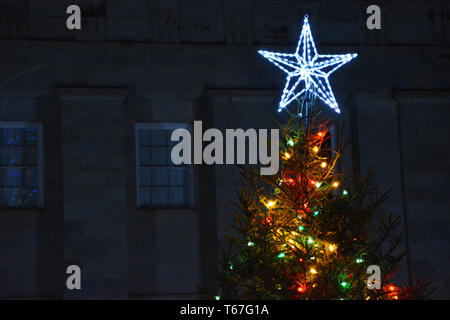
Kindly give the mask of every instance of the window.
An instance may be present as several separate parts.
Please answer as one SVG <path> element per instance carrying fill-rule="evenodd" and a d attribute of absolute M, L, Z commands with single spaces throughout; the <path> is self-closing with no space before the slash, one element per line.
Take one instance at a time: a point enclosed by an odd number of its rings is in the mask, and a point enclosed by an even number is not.
<path fill-rule="evenodd" d="M 137 173 L 137 201 L 138 207 L 194 207 L 194 190 L 193 167 L 185 165 L 174 165 L 171 161 L 171 149 L 178 142 L 171 142 L 170 139 L 172 131 L 178 128 L 188 128 L 188 124 L 136 124 L 136 151 Z"/>
<path fill-rule="evenodd" d="M 43 207 L 43 149 L 42 128 L 41 124 L 31 123 L 22 123 L 0 122 L 0 207 L 20 208 L 35 207 Z"/>

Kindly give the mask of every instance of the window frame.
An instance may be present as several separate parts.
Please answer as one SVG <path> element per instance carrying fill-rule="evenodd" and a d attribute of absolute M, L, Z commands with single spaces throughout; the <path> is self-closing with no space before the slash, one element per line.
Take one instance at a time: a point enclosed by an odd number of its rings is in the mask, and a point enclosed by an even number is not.
<path fill-rule="evenodd" d="M 139 169 L 141 168 L 140 163 L 140 147 L 138 131 L 142 129 L 149 130 L 167 130 L 172 131 L 178 129 L 185 129 L 192 133 L 192 128 L 190 124 L 186 123 L 135 123 L 135 137 L 136 183 L 136 204 L 138 209 L 195 209 L 196 205 L 196 189 L 194 167 L 192 164 L 188 165 L 188 199 L 188 203 L 180 206 L 174 205 L 141 205 L 140 195 L 140 174 Z"/>
<path fill-rule="evenodd" d="M 16 207 L 0 207 L 0 209 L 4 210 L 13 209 L 29 209 L 44 208 L 44 196 L 45 192 L 44 179 L 44 149 L 43 124 L 40 122 L 20 122 L 0 121 L 0 128 L 13 128 L 22 129 L 33 128 L 38 131 L 38 146 L 37 144 L 38 152 L 38 161 L 37 165 L 38 173 L 38 197 L 37 206 L 27 207 L 22 206 Z"/>

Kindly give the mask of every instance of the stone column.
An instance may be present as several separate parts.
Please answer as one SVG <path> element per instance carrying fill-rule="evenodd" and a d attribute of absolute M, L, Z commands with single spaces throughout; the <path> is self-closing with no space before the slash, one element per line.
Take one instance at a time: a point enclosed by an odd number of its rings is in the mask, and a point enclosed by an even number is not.
<path fill-rule="evenodd" d="M 68 290 L 64 282 L 64 299 L 92 299 L 101 298 L 116 299 L 127 298 L 128 293 L 127 227 L 126 204 L 126 186 L 124 182 L 126 173 L 126 135 L 131 133 L 126 132 L 126 108 L 124 104 L 127 91 L 120 89 L 68 89 L 59 90 L 59 101 L 61 112 L 63 186 L 64 266 L 77 265 L 81 268 L 81 290 Z"/>

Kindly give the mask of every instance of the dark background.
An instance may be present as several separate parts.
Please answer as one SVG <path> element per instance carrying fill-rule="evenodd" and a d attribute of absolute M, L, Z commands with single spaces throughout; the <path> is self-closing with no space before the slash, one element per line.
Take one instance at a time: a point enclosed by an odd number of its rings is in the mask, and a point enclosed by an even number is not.
<path fill-rule="evenodd" d="M 199 0 L 10 0 L 0 1 L 0 122 L 41 123 L 43 134 L 43 208 L 1 207 L 0 212 L 0 298 L 196 298 L 197 285 L 213 285 L 219 246 L 232 221 L 232 210 L 226 200 L 233 198 L 239 178 L 233 166 L 196 166 L 189 184 L 195 199 L 193 208 L 138 207 L 136 197 L 136 123 L 187 123 L 202 119 L 205 126 L 219 128 L 267 128 L 273 126 L 269 116 L 277 116 L 276 107 L 284 82 L 285 75 L 257 54 L 258 48 L 292 53 L 297 42 L 304 14 L 309 13 L 311 28 L 320 54 L 358 52 L 359 57 L 333 74 L 331 83 L 343 113 L 336 118 L 336 127 L 351 143 L 341 164 L 344 168 L 355 167 L 363 172 L 373 165 L 379 173 L 375 183 L 383 189 L 393 188 L 391 198 L 383 207 L 383 212 L 401 216 L 406 237 L 402 246 L 410 250 L 399 277 L 405 279 L 408 271 L 423 277 L 434 271 L 435 298 L 450 298 L 449 253 L 449 192 L 450 24 L 450 3 L 446 1 L 375 1 Z M 65 290 L 65 267 L 77 263 L 82 269 L 82 291 Z M 66 7 L 77 3 L 82 9 L 82 31 L 66 30 Z M 382 7 L 382 30 L 368 30 L 366 9 L 372 3 Z"/>

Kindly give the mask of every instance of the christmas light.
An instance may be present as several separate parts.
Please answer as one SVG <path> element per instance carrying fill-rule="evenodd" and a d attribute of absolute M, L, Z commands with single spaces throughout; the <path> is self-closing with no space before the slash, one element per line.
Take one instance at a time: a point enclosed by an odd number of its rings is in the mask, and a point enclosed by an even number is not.
<path fill-rule="evenodd" d="M 302 230 L 303 232 L 304 228 L 303 226 L 299 226 L 298 228 L 301 232 Z"/>
<path fill-rule="evenodd" d="M 276 201 L 270 200 L 265 204 L 268 209 L 269 207 L 269 209 L 274 207 L 276 205 Z"/>
<path fill-rule="evenodd" d="M 322 168 L 326 168 L 327 167 L 327 163 L 326 162 L 322 162 L 321 165 Z"/>
<path fill-rule="evenodd" d="M 254 245 L 254 243 L 250 241 L 247 243 L 248 248 L 249 247 L 250 247 Z"/>
<path fill-rule="evenodd" d="M 215 296 L 215 300 L 220 300 L 222 298 L 219 296 Z"/>
<path fill-rule="evenodd" d="M 314 215 L 316 216 L 319 215 L 319 211 L 314 211 Z"/>
<path fill-rule="evenodd" d="M 341 286 L 345 288 L 348 286 L 348 283 L 344 281 L 340 283 Z"/>
<path fill-rule="evenodd" d="M 310 94 L 314 95 L 338 113 L 341 113 L 328 79 L 331 74 L 345 64 L 355 58 L 358 54 L 320 55 L 318 54 L 311 32 L 307 14 L 305 15 L 302 29 L 296 51 L 292 54 L 278 53 L 261 50 L 257 52 L 270 61 L 287 74 L 286 84 L 284 88 L 278 110 L 279 112 L 293 101 L 302 96 L 306 97 Z M 300 83 L 305 88 L 300 88 Z"/>
<path fill-rule="evenodd" d="M 314 154 L 315 153 L 318 153 L 319 149 L 318 145 L 317 147 L 316 145 L 313 149 Z"/>
<path fill-rule="evenodd" d="M 363 259 L 359 258 L 357 258 L 356 260 L 356 264 L 357 262 L 358 264 L 363 262 Z"/>
<path fill-rule="evenodd" d="M 332 187 L 334 188 L 338 188 L 339 186 L 339 182 L 336 182 L 336 181 L 332 183 Z"/>
<path fill-rule="evenodd" d="M 347 190 L 343 190 L 343 194 L 344 196 L 348 195 L 348 191 Z"/>
<path fill-rule="evenodd" d="M 286 151 L 284 155 L 285 159 L 288 159 L 292 156 L 287 152 Z"/>
<path fill-rule="evenodd" d="M 312 238 L 309 238 L 307 242 L 309 243 L 307 244 L 312 244 L 314 242 Z"/>
<path fill-rule="evenodd" d="M 285 257 L 285 253 L 281 253 L 276 257 L 280 258 L 284 258 Z"/>
<path fill-rule="evenodd" d="M 317 274 L 317 271 L 313 268 L 311 268 L 310 271 L 311 274 Z"/>
<path fill-rule="evenodd" d="M 328 248 L 330 251 L 334 251 L 335 250 L 335 246 L 331 244 L 330 244 Z"/>
<path fill-rule="evenodd" d="M 322 183 L 319 182 L 315 183 L 316 188 L 320 188 L 321 184 Z"/>
<path fill-rule="evenodd" d="M 306 290 L 302 287 L 298 287 L 297 291 L 300 293 L 302 293 Z"/>
<path fill-rule="evenodd" d="M 290 140 L 286 143 L 290 146 L 294 146 L 294 141 L 292 140 Z"/>

